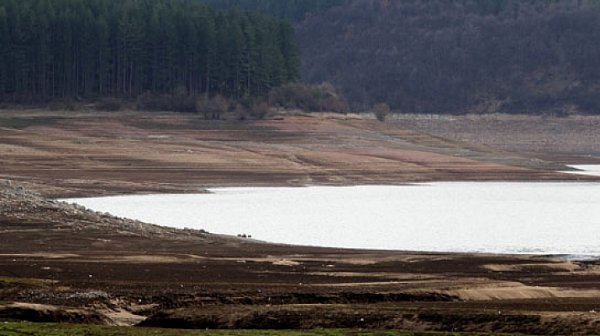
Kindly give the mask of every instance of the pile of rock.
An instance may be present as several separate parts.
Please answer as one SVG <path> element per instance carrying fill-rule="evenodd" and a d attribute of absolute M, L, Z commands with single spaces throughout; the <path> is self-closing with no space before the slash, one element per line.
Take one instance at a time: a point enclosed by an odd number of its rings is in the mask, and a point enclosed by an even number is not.
<path fill-rule="evenodd" d="M 38 194 L 28 190 L 7 180 L 0 184 L 0 216 L 4 217 L 0 220 L 44 222 L 50 224 L 59 224 L 61 228 L 69 228 L 77 230 L 90 229 L 111 230 L 115 233 L 121 234 L 146 236 L 151 235 L 169 235 L 203 237 L 208 233 L 203 230 L 182 230 L 144 223 L 139 221 L 117 217 L 107 213 L 97 212 L 86 208 L 80 205 L 47 199 Z"/>

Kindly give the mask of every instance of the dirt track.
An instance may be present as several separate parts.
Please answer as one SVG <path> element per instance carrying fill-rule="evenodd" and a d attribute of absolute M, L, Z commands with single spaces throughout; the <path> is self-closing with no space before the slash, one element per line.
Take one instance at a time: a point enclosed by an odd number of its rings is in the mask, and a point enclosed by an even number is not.
<path fill-rule="evenodd" d="M 298 185 L 306 183 L 398 183 L 435 180 L 541 180 L 594 179 L 552 172 L 562 165 L 530 156 L 451 141 L 367 120 L 340 120 L 294 117 L 256 122 L 207 122 L 190 115 L 146 114 L 125 116 L 95 113 L 74 118 L 64 115 L 47 117 L 41 122 L 33 111 L 30 118 L 1 119 L 0 148 L 1 177 L 13 181 L 0 187 L 0 319 L 16 319 L 135 324 L 145 319 L 145 325 L 209 328 L 303 328 L 326 327 L 399 328 L 423 330 L 495 331 L 555 334 L 598 333 L 600 301 L 600 265 L 596 262 L 567 262 L 546 257 L 424 254 L 404 252 L 347 250 L 267 244 L 197 231 L 169 229 L 117 218 L 42 198 L 45 194 L 61 196 L 156 192 L 197 192 L 208 186 L 272 184 Z"/>

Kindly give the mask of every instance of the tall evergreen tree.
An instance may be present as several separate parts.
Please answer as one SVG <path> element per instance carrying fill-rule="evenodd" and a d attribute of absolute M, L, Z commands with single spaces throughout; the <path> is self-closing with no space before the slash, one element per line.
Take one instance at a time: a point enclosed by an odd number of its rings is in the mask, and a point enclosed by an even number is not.
<path fill-rule="evenodd" d="M 218 94 L 233 97 L 266 94 L 266 89 L 298 78 L 286 74 L 290 73 L 289 65 L 294 63 L 292 50 L 296 47 L 293 32 L 274 33 L 273 27 L 282 27 L 286 25 L 269 16 L 237 9 L 216 10 L 193 1 L 173 0 L 3 0 L 0 4 L 0 100 L 78 97 L 134 97 L 141 94 L 204 94 L 209 96 Z"/>
<path fill-rule="evenodd" d="M 293 82 L 300 79 L 300 54 L 298 46 L 295 42 L 296 40 L 294 30 L 289 20 L 285 20 L 280 23 L 280 48 L 285 65 L 284 68 L 285 71 L 284 82 Z"/>
<path fill-rule="evenodd" d="M 8 72 L 8 48 L 0 48 L 0 93 L 4 93 L 7 92 Z M 6 10 L 4 7 L 0 7 L 0 45 L 7 47 L 9 46 L 9 39 L 8 22 Z"/>
<path fill-rule="evenodd" d="M 350 0 L 195 0 L 222 9 L 227 9 L 235 7 L 247 10 L 255 10 L 273 15 L 280 18 L 288 18 L 295 21 L 301 21 L 307 14 L 321 12 L 332 7 L 341 5 L 346 3 Z M 506 2 L 511 0 L 502 0 Z"/>

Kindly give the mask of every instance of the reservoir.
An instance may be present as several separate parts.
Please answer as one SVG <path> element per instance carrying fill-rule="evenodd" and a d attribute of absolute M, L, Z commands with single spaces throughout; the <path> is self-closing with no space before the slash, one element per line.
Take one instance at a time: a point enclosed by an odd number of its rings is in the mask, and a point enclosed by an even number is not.
<path fill-rule="evenodd" d="M 188 227 L 221 234 L 249 234 L 255 239 L 277 243 L 334 247 L 442 252 L 479 252 L 484 253 L 577 255 L 583 257 L 600 256 L 600 183 L 565 183 L 457 182 L 444 182 L 399 186 L 356 186 L 346 187 L 314 186 L 298 188 L 213 188 L 210 194 L 127 196 L 65 200 L 81 204 L 92 209 L 151 223 L 181 228 Z"/>
<path fill-rule="evenodd" d="M 596 176 L 600 176 L 600 165 L 572 165 L 571 167 L 580 170 L 578 171 L 570 171 L 569 173 L 581 174 L 586 175 Z"/>

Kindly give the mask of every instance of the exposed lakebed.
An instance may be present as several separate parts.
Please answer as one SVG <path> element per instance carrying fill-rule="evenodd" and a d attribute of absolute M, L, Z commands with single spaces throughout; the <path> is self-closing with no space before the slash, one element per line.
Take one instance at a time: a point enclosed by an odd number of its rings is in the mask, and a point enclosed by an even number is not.
<path fill-rule="evenodd" d="M 249 234 L 260 240 L 279 243 L 333 247 L 450 252 L 562 254 L 600 257 L 600 183 L 552 183 L 470 182 L 443 182 L 401 186 L 361 186 L 341 187 L 315 186 L 300 188 L 229 188 L 211 189 L 211 194 L 126 196 L 67 200 L 96 210 L 151 223 L 182 228 L 187 227 L 223 234 Z"/>

